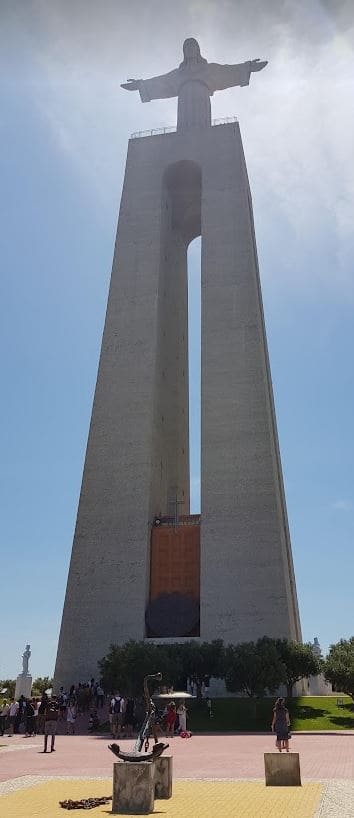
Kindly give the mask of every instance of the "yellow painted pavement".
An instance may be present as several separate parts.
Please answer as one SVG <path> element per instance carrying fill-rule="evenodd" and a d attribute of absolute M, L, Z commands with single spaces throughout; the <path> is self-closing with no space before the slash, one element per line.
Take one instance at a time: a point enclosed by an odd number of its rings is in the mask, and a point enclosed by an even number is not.
<path fill-rule="evenodd" d="M 318 808 L 323 787 L 320 783 L 309 783 L 297 788 L 266 788 L 264 784 L 255 782 L 185 781 L 174 782 L 172 800 L 155 800 L 154 815 L 169 818 L 220 818 L 313 818 Z M 53 781 L 16 791 L 8 795 L 0 796 L 0 818 L 63 818 L 73 816 L 91 816 L 95 818 L 111 814 L 111 803 L 88 811 L 82 810 L 69 811 L 59 807 L 59 801 L 70 798 L 77 799 L 109 795 L 111 791 L 111 779 L 105 781 L 89 780 L 64 780 Z"/>

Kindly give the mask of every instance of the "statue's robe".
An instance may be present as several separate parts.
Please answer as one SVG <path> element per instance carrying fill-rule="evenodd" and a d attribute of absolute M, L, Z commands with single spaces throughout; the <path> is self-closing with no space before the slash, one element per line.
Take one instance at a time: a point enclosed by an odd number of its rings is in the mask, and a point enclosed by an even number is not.
<path fill-rule="evenodd" d="M 186 130 L 195 127 L 204 127 L 211 124 L 211 116 L 210 97 L 218 90 L 222 90 L 236 86 L 245 86 L 249 84 L 251 71 L 249 62 L 233 65 L 224 65 L 199 61 L 194 63 L 183 65 L 166 74 L 144 80 L 139 80 L 139 91 L 142 102 L 178 96 L 178 107 L 177 128 Z"/>

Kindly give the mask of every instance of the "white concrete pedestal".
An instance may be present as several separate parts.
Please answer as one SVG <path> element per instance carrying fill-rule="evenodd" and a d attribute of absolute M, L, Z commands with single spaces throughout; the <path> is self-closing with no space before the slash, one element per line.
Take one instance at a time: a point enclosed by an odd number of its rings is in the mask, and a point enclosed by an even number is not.
<path fill-rule="evenodd" d="M 32 676 L 29 674 L 22 674 L 24 673 L 18 675 L 16 682 L 15 693 L 15 699 L 18 700 L 22 694 L 26 699 L 31 697 L 32 683 Z"/>
<path fill-rule="evenodd" d="M 113 789 L 112 814 L 129 814 L 133 815 L 148 814 L 154 811 L 154 762 L 116 762 L 113 766 Z"/>
<path fill-rule="evenodd" d="M 154 782 L 155 790 L 155 797 L 161 799 L 168 799 L 172 797 L 172 755 L 163 755 L 154 760 L 155 772 Z"/>
<path fill-rule="evenodd" d="M 266 786 L 301 786 L 300 766 L 298 753 L 276 752 L 278 753 L 264 753 L 265 771 L 265 780 Z"/>

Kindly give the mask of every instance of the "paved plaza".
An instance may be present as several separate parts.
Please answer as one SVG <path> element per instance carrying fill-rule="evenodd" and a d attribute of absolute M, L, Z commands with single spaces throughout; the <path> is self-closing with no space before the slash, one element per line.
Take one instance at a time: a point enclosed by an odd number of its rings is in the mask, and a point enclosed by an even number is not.
<path fill-rule="evenodd" d="M 208 818 L 212 816 L 250 818 L 315 818 L 354 818 L 354 733 L 341 733 L 333 734 L 294 734 L 292 750 L 299 752 L 303 787 L 299 788 L 265 788 L 264 783 L 263 753 L 273 750 L 274 741 L 272 735 L 198 735 L 186 741 L 177 737 L 170 740 L 174 767 L 174 792 L 171 801 L 155 801 L 155 813 L 170 818 L 193 815 L 193 818 Z M 43 737 L 25 739 L 21 736 L 2 737 L 0 753 L 0 818 L 53 818 L 60 815 L 64 818 L 67 813 L 59 807 L 59 800 L 111 794 L 112 769 L 113 757 L 107 748 L 109 741 L 107 736 L 64 736 L 58 735 L 55 753 L 42 754 Z M 111 806 L 93 808 L 89 814 L 93 816 L 110 814 Z M 133 742 L 123 739 L 120 744 L 128 748 Z"/>

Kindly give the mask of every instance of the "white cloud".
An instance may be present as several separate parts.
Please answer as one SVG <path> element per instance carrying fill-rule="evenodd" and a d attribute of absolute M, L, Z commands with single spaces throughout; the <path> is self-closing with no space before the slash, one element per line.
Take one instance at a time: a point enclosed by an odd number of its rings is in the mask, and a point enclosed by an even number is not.
<path fill-rule="evenodd" d="M 180 60 L 183 37 L 193 34 L 200 38 L 202 52 L 210 61 L 235 62 L 257 56 L 270 59 L 266 70 L 252 77 L 250 88 L 229 90 L 215 95 L 212 102 L 214 117 L 237 114 L 241 124 L 254 201 L 259 245 L 265 250 L 263 273 L 270 286 L 284 286 L 301 292 L 327 292 L 343 299 L 354 294 L 352 266 L 353 251 L 354 187 L 353 137 L 354 15 L 350 3 L 339 0 L 335 5 L 317 0 L 261 1 L 185 0 L 177 4 L 163 0 L 151 0 L 148 4 L 133 0 L 128 4 L 111 0 L 76 2 L 37 0 L 32 7 L 36 12 L 35 25 L 28 28 L 27 46 L 31 56 L 31 71 L 24 81 L 60 152 L 87 185 L 87 192 L 107 211 L 117 210 L 128 136 L 133 131 L 175 122 L 176 100 L 141 105 L 137 94 L 125 94 L 118 85 L 128 76 L 150 76 L 173 68 Z M 284 224 L 288 235 L 282 243 Z"/>

